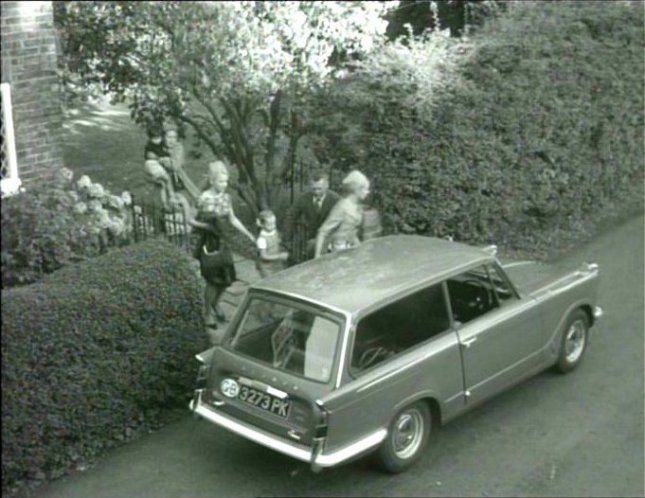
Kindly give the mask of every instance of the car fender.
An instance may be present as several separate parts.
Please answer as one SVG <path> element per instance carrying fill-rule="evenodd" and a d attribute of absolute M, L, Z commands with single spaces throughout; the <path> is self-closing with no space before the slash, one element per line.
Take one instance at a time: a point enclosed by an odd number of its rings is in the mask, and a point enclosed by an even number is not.
<path fill-rule="evenodd" d="M 564 332 L 564 326 L 569 317 L 576 310 L 581 308 L 584 309 L 590 319 L 589 326 L 593 325 L 593 306 L 588 299 L 579 299 L 568 306 L 561 316 L 554 330 L 552 331 L 548 342 L 551 354 L 557 357 L 557 356 Z M 591 313 L 584 308 L 592 309 Z"/>
<path fill-rule="evenodd" d="M 441 404 L 435 390 L 427 389 L 404 398 L 392 407 L 390 415 L 390 420 L 392 420 L 396 414 L 404 408 L 418 401 L 428 402 L 430 404 L 435 404 L 438 412 L 436 415 L 439 417 L 439 423 L 441 420 Z M 431 410 L 435 409 L 431 406 L 430 406 Z"/>

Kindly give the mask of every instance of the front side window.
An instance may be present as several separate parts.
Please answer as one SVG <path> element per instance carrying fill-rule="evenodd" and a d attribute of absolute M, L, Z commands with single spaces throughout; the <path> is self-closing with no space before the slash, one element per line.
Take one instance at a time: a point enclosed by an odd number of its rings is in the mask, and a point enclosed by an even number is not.
<path fill-rule="evenodd" d="M 278 369 L 293 373 L 318 382 L 329 382 L 334 361 L 336 348 L 341 329 L 340 323 L 304 307 L 276 302 L 260 298 L 251 298 L 243 317 L 233 335 L 231 346 L 233 350 L 272 365 Z"/>
<path fill-rule="evenodd" d="M 467 323 L 499 307 L 509 300 L 513 299 L 515 295 L 505 279 L 493 265 L 483 265 L 446 280 L 454 319 L 458 323 Z"/>
<path fill-rule="evenodd" d="M 446 303 L 441 284 L 436 284 L 401 299 L 380 309 L 361 319 L 357 325 L 351 360 L 351 370 L 355 373 L 359 373 L 386 360 L 391 357 L 433 337 L 449 329 L 450 323 Z"/>

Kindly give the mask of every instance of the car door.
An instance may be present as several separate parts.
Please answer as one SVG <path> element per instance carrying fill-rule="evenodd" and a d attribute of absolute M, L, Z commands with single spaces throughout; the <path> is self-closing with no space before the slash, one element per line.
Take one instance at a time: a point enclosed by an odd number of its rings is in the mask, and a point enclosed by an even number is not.
<path fill-rule="evenodd" d="M 401 298 L 370 313 L 360 319 L 352 331 L 346 366 L 348 382 L 322 400 L 329 413 L 327 451 L 333 451 L 363 437 L 368 437 L 387 427 L 393 414 L 410 400 L 429 395 L 436 395 L 438 402 L 449 400 L 456 404 L 462 403 L 463 382 L 459 344 L 455 331 L 451 329 L 446 299 L 441 284 L 436 284 Z"/>
<path fill-rule="evenodd" d="M 538 367 L 542 360 L 540 353 L 544 345 L 544 339 L 538 311 L 534 300 L 519 297 L 497 265 L 485 264 L 447 280 L 449 298 L 459 341 L 461 345 L 465 390 L 468 403 L 473 403 L 485 399 L 515 382 Z"/>

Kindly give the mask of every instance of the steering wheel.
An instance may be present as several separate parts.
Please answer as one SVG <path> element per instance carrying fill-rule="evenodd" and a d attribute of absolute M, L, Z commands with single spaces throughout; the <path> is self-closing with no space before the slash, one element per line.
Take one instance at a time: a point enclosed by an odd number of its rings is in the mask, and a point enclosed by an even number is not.
<path fill-rule="evenodd" d="M 362 354 L 359 359 L 357 366 L 360 370 L 363 370 L 374 364 L 386 359 L 394 354 L 394 352 L 387 349 L 387 348 L 380 346 L 376 346 L 366 349 Z"/>
<path fill-rule="evenodd" d="M 484 311 L 492 308 L 494 304 L 494 299 L 493 294 L 491 289 L 481 285 L 483 284 L 479 280 L 472 278 L 464 281 L 465 284 L 471 284 L 475 285 L 479 289 L 483 289 L 486 294 L 479 292 L 474 302 L 469 302 L 468 306 L 472 308 L 475 307 L 480 311 Z M 485 295 L 485 301 L 481 298 Z"/>

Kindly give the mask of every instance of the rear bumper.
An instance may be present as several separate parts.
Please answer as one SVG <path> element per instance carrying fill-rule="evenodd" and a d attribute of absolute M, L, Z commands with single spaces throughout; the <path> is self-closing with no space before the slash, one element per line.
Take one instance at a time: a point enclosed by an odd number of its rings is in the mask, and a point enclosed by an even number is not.
<path fill-rule="evenodd" d="M 201 402 L 201 393 L 200 391 L 190 403 L 189 407 L 194 413 L 211 422 L 252 441 L 299 460 L 310 463 L 312 471 L 318 471 L 323 468 L 334 466 L 366 452 L 380 444 L 385 439 L 387 432 L 383 427 L 359 440 L 330 453 L 325 453 L 324 449 L 325 439 L 315 441 L 314 446 L 310 447 L 287 441 L 261 429 L 231 417 Z"/>

